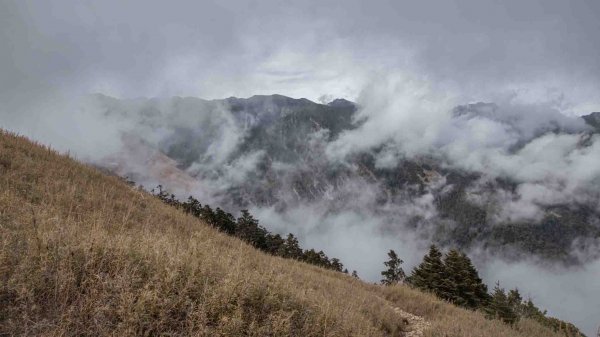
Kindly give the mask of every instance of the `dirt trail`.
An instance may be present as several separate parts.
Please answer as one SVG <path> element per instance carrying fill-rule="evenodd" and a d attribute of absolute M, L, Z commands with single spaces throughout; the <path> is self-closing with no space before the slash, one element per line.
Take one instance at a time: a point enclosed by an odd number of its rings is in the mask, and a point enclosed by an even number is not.
<path fill-rule="evenodd" d="M 394 311 L 408 323 L 409 330 L 406 332 L 405 337 L 422 337 L 426 329 L 430 327 L 430 323 L 426 321 L 423 317 L 412 314 L 402 310 L 397 307 L 393 307 Z"/>
<path fill-rule="evenodd" d="M 407 337 L 421 337 L 424 335 L 424 331 L 432 325 L 423 318 L 423 317 L 412 314 L 403 310 L 398 307 L 392 306 L 389 301 L 383 298 L 378 296 L 378 297 L 393 309 L 405 322 L 408 326 L 408 330 L 406 332 L 404 336 Z"/>

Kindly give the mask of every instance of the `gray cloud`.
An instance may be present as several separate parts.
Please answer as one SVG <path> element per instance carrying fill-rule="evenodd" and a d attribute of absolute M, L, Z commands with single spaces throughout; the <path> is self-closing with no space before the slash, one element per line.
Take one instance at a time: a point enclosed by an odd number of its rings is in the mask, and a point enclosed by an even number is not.
<path fill-rule="evenodd" d="M 529 219 L 539 219 L 541 215 L 538 205 L 550 205 L 573 202 L 587 204 L 594 209 L 600 209 L 597 191 L 600 181 L 600 141 L 597 135 L 590 136 L 583 120 L 565 116 L 559 112 L 553 102 L 523 103 L 519 97 L 499 98 L 496 104 L 477 104 L 455 107 L 464 97 L 456 91 L 442 91 L 437 87 L 421 77 L 404 73 L 379 76 L 377 81 L 362 91 L 358 101 L 362 107 L 358 116 L 367 120 L 357 129 L 343 133 L 339 139 L 329 145 L 326 152 L 332 160 L 341 160 L 349 155 L 380 146 L 385 146 L 377 159 L 377 165 L 384 167 L 393 167 L 401 160 L 407 158 L 432 157 L 444 162 L 450 167 L 483 174 L 485 178 L 509 178 L 518 184 L 516 191 L 508 194 L 501 192 L 493 197 L 505 208 L 499 212 L 514 220 Z M 489 197 L 489 190 L 482 193 L 471 191 L 474 200 Z"/>
<path fill-rule="evenodd" d="M 534 261 L 525 261 L 510 263 L 494 259 L 485 263 L 489 266 L 484 269 L 483 278 L 489 284 L 493 284 L 500 279 L 501 286 L 507 289 L 518 288 L 525 298 L 529 297 L 542 308 L 546 308 L 549 315 L 562 318 L 574 323 L 589 336 L 593 336 L 596 331 L 600 313 L 600 309 L 597 298 L 600 293 L 600 284 L 597 279 L 600 272 L 600 260 L 585 266 L 567 268 L 563 267 L 550 268 L 539 264 Z"/>
<path fill-rule="evenodd" d="M 353 96 L 358 94 L 367 70 L 388 70 L 392 68 L 412 67 L 438 81 L 459 84 L 467 96 L 474 99 L 483 90 L 525 91 L 560 97 L 568 103 L 581 105 L 583 100 L 594 100 L 600 73 L 598 23 L 599 4 L 594 1 L 566 2 L 541 0 L 521 2 L 468 1 L 370 2 L 368 6 L 361 1 L 307 1 L 291 5 L 273 1 L 177 1 L 166 4 L 129 1 L 125 4 L 115 1 L 83 2 L 63 0 L 50 3 L 37 1 L 3 2 L 1 42 L 4 47 L 1 57 L 3 97 L 15 100 L 15 92 L 26 92 L 29 99 L 33 88 L 40 90 L 100 91 L 119 96 L 187 95 L 205 97 L 247 96 L 252 94 L 276 92 L 315 99 L 324 94 Z"/>
<path fill-rule="evenodd" d="M 124 155 L 122 135 L 133 135 L 150 145 L 125 171 L 137 171 L 153 183 L 165 178 L 181 187 L 182 194 L 192 191 L 202 199 L 213 202 L 227 185 L 245 178 L 263 153 L 251 153 L 225 165 L 225 156 L 233 150 L 245 131 L 223 109 L 204 116 L 193 110 L 174 111 L 159 104 L 158 115 L 140 115 L 134 100 L 122 115 L 106 115 L 99 105 L 81 96 L 94 91 L 125 98 L 178 95 L 211 98 L 277 93 L 297 97 L 343 97 L 358 101 L 363 106 L 359 114 L 369 122 L 319 151 L 328 152 L 327 160 L 340 161 L 350 152 L 384 144 L 386 148 L 377 159 L 378 167 L 391 167 L 402 157 L 440 156 L 452 167 L 479 172 L 514 178 L 520 183 L 514 193 L 489 195 L 476 188 L 470 191 L 476 200 L 489 196 L 505 205 L 500 218 L 539 218 L 539 205 L 575 200 L 586 203 L 596 202 L 600 162 L 600 139 L 592 138 L 590 147 L 579 147 L 583 125 L 565 117 L 600 110 L 600 20 L 600 3 L 596 1 L 430 1 L 303 1 L 292 4 L 275 1 L 177 1 L 164 3 L 102 1 L 98 2 L 66 1 L 4 1 L 0 2 L 0 125 L 91 161 Z M 365 205 L 379 192 L 378 187 L 353 180 L 341 194 L 362 201 L 342 210 L 335 202 L 340 196 L 332 191 L 324 205 L 300 204 L 284 211 L 264 207 L 252 210 L 272 229 L 298 232 L 305 245 L 323 248 L 372 280 L 377 280 L 379 265 L 389 247 L 398 250 L 410 266 L 417 263 L 426 244 L 412 232 L 391 231 L 390 224 L 417 214 L 434 219 L 430 193 L 375 215 Z M 167 177 L 147 168 L 146 157 L 151 157 L 157 168 L 171 165 L 153 150 L 166 147 L 164 135 L 186 125 L 197 125 L 199 132 L 190 136 L 210 148 L 185 171 L 171 170 Z M 513 266 L 495 262 L 502 274 L 485 274 L 490 283 L 496 278 L 519 285 L 527 267 L 546 276 L 534 296 L 554 313 L 581 323 L 589 331 L 593 319 L 569 314 L 581 303 L 550 302 L 560 285 L 552 280 L 556 273 L 529 261 Z M 454 118 L 452 112 L 457 105 L 481 101 L 497 103 L 496 113 Z M 596 262 L 582 270 L 572 271 L 572 283 L 581 279 L 590 299 L 600 292 L 591 280 L 599 275 Z M 223 170 L 220 180 L 205 183 L 189 182 L 189 175 L 209 172 Z M 571 134 L 549 134 L 539 137 L 541 128 L 558 126 Z M 575 288 L 568 290 L 575 301 L 584 301 Z M 287 171 L 283 163 L 274 163 L 281 173 Z M 293 200 L 294 195 L 281 195 L 283 200 Z"/>

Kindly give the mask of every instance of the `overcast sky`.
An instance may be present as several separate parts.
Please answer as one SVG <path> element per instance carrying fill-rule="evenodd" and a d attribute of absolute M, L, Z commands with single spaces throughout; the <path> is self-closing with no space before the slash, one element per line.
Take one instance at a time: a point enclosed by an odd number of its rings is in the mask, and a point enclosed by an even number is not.
<path fill-rule="evenodd" d="M 600 76 L 600 1 L 535 1 L 302 1 L 294 2 L 272 1 L 152 1 L 9 1 L 0 2 L 0 97 L 4 107 L 16 108 L 38 96 L 59 91 L 66 94 L 96 92 L 122 97 L 183 95 L 210 98 L 276 93 L 317 100 L 340 96 L 353 99 L 374 76 L 396 72 L 408 72 L 449 88 L 458 87 L 465 100 L 480 100 L 489 97 L 489 92 L 515 92 L 536 100 L 555 100 L 571 113 L 586 113 L 600 106 L 598 91 Z"/>

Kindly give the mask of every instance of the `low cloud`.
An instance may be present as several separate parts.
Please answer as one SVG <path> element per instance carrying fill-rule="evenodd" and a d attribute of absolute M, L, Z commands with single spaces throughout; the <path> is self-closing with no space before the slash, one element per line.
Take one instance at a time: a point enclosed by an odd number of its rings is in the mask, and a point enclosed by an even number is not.
<path fill-rule="evenodd" d="M 600 309 L 597 298 L 600 293 L 600 284 L 597 279 L 600 274 L 600 260 L 582 266 L 572 267 L 551 267 L 531 261 L 509 262 L 498 260 L 491 260 L 484 263 L 480 268 L 483 273 L 483 279 L 488 285 L 492 285 L 499 280 L 502 287 L 508 289 L 518 288 L 524 298 L 530 297 L 539 307 L 547 309 L 550 316 L 558 317 L 573 323 L 580 328 L 588 335 L 594 334 L 600 323 Z"/>
<path fill-rule="evenodd" d="M 544 206 L 575 203 L 600 210 L 600 139 L 576 116 L 600 110 L 598 96 L 600 75 L 598 3 L 532 0 L 525 3 L 500 3 L 488 0 L 397 3 L 376 1 L 365 7 L 362 1 L 311 1 L 285 5 L 272 1 L 249 4 L 241 1 L 154 3 L 105 1 L 94 3 L 64 0 L 51 2 L 5 1 L 0 4 L 0 74 L 0 127 L 20 133 L 89 162 L 106 165 L 148 187 L 162 183 L 182 197 L 192 193 L 205 202 L 226 204 L 228 193 L 243 181 L 257 179 L 255 173 L 270 155 L 268 151 L 236 152 L 247 135 L 249 119 L 236 118 L 227 106 L 206 107 L 204 102 L 191 98 L 166 98 L 174 96 L 217 98 L 276 93 L 326 102 L 339 96 L 358 102 L 357 127 L 329 143 L 325 129 L 307 138 L 311 158 L 295 164 L 273 160 L 270 173 L 282 185 L 273 207 L 250 205 L 254 214 L 272 230 L 298 233 L 303 243 L 339 257 L 368 280 L 376 282 L 387 249 L 394 249 L 405 259 L 407 269 L 417 262 L 434 235 L 433 227 L 454 225 L 439 218 L 434 197 L 454 190 L 443 175 L 428 183 L 424 192 L 411 185 L 393 199 L 385 188 L 361 175 L 348 158 L 374 148 L 376 169 L 391 169 L 405 159 L 441 162 L 443 167 L 480 176 L 466 191 L 470 202 L 494 209 L 494 223 L 541 219 Z M 599 315 L 585 300 L 600 294 L 592 279 L 600 274 L 595 261 L 578 269 L 554 270 L 530 261 L 516 264 L 499 261 L 479 266 L 489 283 L 525 284 L 527 269 L 546 277 L 537 279 L 536 301 L 557 315 L 581 323 L 588 333 L 596 320 L 578 308 Z M 333 184 L 322 186 L 320 178 L 311 174 L 315 164 L 343 166 L 346 174 Z M 310 177 L 317 187 L 310 191 L 322 199 L 308 202 L 292 186 L 299 173 Z M 587 242 L 587 250 L 573 253 L 596 258 L 597 244 Z M 509 179 L 514 189 L 497 189 L 496 178 Z M 564 293 L 570 299 L 560 303 L 547 300 Z M 118 101 L 88 94 L 96 92 L 125 99 Z M 186 161 L 175 162 L 171 157 L 186 157 Z"/>

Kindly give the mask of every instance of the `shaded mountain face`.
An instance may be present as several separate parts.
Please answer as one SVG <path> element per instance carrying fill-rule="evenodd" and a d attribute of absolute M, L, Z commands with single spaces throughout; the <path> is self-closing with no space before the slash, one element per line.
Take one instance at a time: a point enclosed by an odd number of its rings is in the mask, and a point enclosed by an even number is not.
<path fill-rule="evenodd" d="M 594 112 L 590 114 L 581 117 L 585 120 L 586 124 L 587 123 L 598 131 L 600 131 L 600 112 Z"/>
<path fill-rule="evenodd" d="M 545 182 L 528 183 L 517 175 L 495 174 L 450 162 L 443 154 L 432 152 L 411 156 L 395 153 L 397 160 L 388 161 L 390 149 L 397 149 L 391 141 L 363 150 L 350 152 L 341 159 L 331 153 L 333 142 L 339 142 L 342 136 L 358 129 L 368 120 L 354 103 L 340 99 L 324 104 L 277 95 L 207 101 L 193 98 L 118 100 L 96 94 L 92 99 L 105 115 L 132 121 L 134 125 L 123 139 L 129 148 L 119 156 L 111 157 L 113 169 L 144 184 L 161 183 L 183 194 L 193 194 L 233 211 L 245 208 L 267 210 L 295 226 L 302 226 L 302 218 L 289 216 L 298 209 L 317 214 L 325 225 L 328 218 L 359 212 L 366 226 L 375 226 L 382 235 L 399 236 L 409 231 L 425 242 L 431 241 L 464 249 L 484 249 L 517 258 L 523 254 L 534 254 L 545 259 L 578 262 L 591 256 L 581 257 L 580 251 L 594 249 L 600 237 L 599 190 L 573 189 L 575 197 L 524 200 L 528 189 L 545 186 Z M 494 104 L 476 103 L 456 107 L 450 114 L 450 123 L 465 124 L 484 121 L 502 129 L 515 138 L 504 150 L 506 156 L 531 152 L 531 145 L 551 137 L 574 137 L 575 143 L 565 156 L 593 151 L 598 136 L 600 116 L 596 113 L 578 119 L 566 117 L 557 112 L 542 110 L 507 110 Z M 144 168 L 131 162 L 137 160 L 126 152 L 138 153 L 140 144 L 157 159 Z M 177 172 L 178 180 L 172 181 L 162 172 L 171 163 L 170 173 Z M 563 183 L 552 175 L 547 184 Z M 543 147 L 534 154 L 544 156 Z"/>

